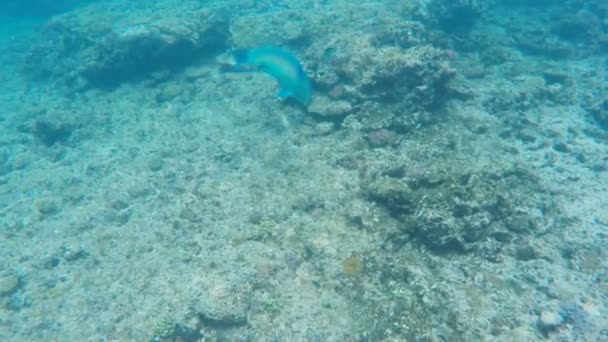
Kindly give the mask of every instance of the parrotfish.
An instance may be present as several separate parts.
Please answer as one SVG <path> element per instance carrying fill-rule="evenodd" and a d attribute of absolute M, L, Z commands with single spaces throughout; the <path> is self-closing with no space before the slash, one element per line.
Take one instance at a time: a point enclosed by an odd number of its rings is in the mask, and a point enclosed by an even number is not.
<path fill-rule="evenodd" d="M 264 48 L 244 49 L 238 49 L 231 52 L 235 71 L 259 70 L 268 74 L 275 78 L 279 84 L 280 89 L 277 96 L 282 99 L 290 97 L 294 99 L 305 107 L 309 105 L 312 97 L 312 84 L 300 62 L 297 57 L 290 52 L 284 49 L 276 47 L 262 47 Z"/>

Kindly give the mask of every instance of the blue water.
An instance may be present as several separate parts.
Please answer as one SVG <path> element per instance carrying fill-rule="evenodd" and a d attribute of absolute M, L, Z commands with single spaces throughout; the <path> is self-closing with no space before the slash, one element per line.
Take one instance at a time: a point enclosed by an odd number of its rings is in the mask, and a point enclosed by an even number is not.
<path fill-rule="evenodd" d="M 604 0 L 560 1 L 337 0 L 228 1 L 172 0 L 145 1 L 5 0 L 0 7 L 0 341 L 608 341 L 608 194 L 608 6 Z"/>

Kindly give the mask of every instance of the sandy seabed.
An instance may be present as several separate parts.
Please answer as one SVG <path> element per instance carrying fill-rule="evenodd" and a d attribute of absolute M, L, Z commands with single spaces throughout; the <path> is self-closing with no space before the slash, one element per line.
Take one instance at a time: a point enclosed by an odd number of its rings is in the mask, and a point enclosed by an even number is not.
<path fill-rule="evenodd" d="M 56 74 L 45 79 L 33 78 L 23 65 L 42 33 L 39 26 L 5 26 L 0 54 L 0 341 L 412 341 L 600 341 L 608 338 L 608 194 L 608 132 L 590 111 L 589 96 L 606 101 L 606 59 L 599 53 L 567 58 L 549 58 L 504 41 L 500 62 L 488 61 L 489 48 L 481 52 L 466 44 L 454 44 L 446 59 L 453 71 L 445 97 L 422 109 L 413 100 L 396 110 L 392 89 L 382 91 L 348 77 L 356 75 L 379 83 L 390 69 L 360 69 L 362 59 L 374 64 L 397 50 L 402 62 L 408 64 L 416 47 L 380 47 L 381 55 L 363 52 L 360 60 L 349 59 L 333 83 L 322 77 L 314 51 L 296 48 L 316 85 L 315 97 L 330 101 L 324 108 L 313 102 L 310 112 L 275 98 L 277 84 L 263 73 L 225 73 L 211 57 L 191 62 L 179 70 L 156 72 L 108 87 L 87 86 L 70 91 Z M 387 19 L 382 27 L 358 31 L 332 38 L 336 31 L 316 28 L 303 40 L 314 47 L 313 38 L 351 46 L 356 43 L 374 51 L 373 38 L 403 27 Z M 499 41 L 505 24 L 490 11 L 472 32 L 491 32 Z M 354 15 L 347 3 L 330 6 L 317 1 L 309 10 L 331 11 L 339 23 Z M 417 108 L 431 116 L 406 129 L 397 124 L 399 116 L 413 115 L 407 108 Z M 230 46 L 255 42 L 240 25 L 232 24 Z M 255 13 L 268 13 L 270 7 L 232 13 L 231 22 L 243 25 Z M 91 15 L 87 8 L 74 10 L 70 16 Z M 342 113 L 325 115 L 325 110 L 346 106 Z M 344 61 L 337 57 L 326 62 L 329 67 Z M 424 29 L 432 33 L 434 20 L 429 19 Z M 279 7 L 276 11 L 309 12 Z M 439 46 L 442 39 L 424 38 Z"/>

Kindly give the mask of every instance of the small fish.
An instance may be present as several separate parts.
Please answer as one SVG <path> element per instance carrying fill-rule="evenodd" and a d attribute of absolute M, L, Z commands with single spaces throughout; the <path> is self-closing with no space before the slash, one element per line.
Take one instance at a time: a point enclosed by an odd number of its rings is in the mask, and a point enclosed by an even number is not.
<path fill-rule="evenodd" d="M 280 99 L 291 97 L 306 107 L 310 104 L 312 95 L 312 84 L 302 66 L 296 56 L 284 49 L 276 47 L 262 47 L 264 48 L 244 49 L 238 49 L 231 52 L 235 71 L 240 71 L 259 70 L 272 76 L 278 81 L 280 89 L 278 95 Z"/>

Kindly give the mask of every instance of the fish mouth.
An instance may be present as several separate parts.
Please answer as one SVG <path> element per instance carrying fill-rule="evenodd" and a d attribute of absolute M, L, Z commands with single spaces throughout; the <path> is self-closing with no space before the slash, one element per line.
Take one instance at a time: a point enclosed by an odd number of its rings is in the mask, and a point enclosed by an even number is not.
<path fill-rule="evenodd" d="M 234 57 L 232 51 L 228 51 L 221 54 L 215 58 L 215 62 L 219 67 L 220 70 L 224 72 L 234 72 L 251 71 L 255 71 L 256 69 L 255 67 L 238 63 Z"/>
<path fill-rule="evenodd" d="M 220 70 L 225 71 L 234 71 L 237 64 L 234 58 L 230 52 L 224 52 L 215 58 L 215 61 L 218 66 L 219 64 Z"/>

